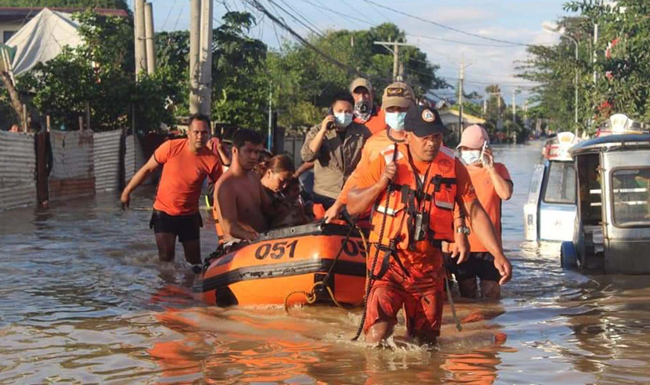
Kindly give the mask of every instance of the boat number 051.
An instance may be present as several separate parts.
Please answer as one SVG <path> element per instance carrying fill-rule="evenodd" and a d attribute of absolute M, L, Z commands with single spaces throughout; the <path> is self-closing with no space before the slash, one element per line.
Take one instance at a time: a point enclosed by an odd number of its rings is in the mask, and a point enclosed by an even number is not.
<path fill-rule="evenodd" d="M 255 254 L 256 259 L 262 260 L 268 257 L 275 259 L 282 259 L 288 251 L 288 258 L 294 258 L 298 239 L 291 242 L 285 241 L 262 244 L 256 249 Z M 342 243 L 343 251 L 350 256 L 356 256 L 360 255 L 364 258 L 366 254 L 363 243 L 360 241 L 356 242 L 348 240 L 343 246 L 343 240 Z"/>

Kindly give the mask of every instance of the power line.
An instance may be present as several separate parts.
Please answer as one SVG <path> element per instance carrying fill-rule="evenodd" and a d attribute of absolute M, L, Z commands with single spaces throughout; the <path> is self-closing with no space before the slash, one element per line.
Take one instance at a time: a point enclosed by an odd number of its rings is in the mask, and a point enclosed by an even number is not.
<path fill-rule="evenodd" d="M 362 12 L 359 12 L 358 10 L 345 0 L 340 0 L 344 3 L 350 8 L 352 9 L 354 13 L 364 16 L 365 19 L 372 25 L 376 24 Z"/>
<path fill-rule="evenodd" d="M 162 30 L 164 30 L 167 22 L 170 16 L 172 11 L 175 7 L 177 2 L 177 0 L 174 0 L 174 1 L 171 7 L 170 8 L 166 18 L 161 29 Z"/>
<path fill-rule="evenodd" d="M 272 0 L 268 0 L 270 4 L 274 5 L 276 6 L 290 17 L 296 21 L 304 27 L 316 35 L 320 37 L 324 37 L 324 35 L 320 32 L 318 32 L 289 12 L 282 7 L 274 1 Z"/>
<path fill-rule="evenodd" d="M 422 18 L 418 16 L 412 15 L 394 8 L 389 7 L 375 2 L 371 0 L 362 0 L 367 3 L 405 16 L 443 28 L 449 30 L 459 33 L 478 38 L 497 42 L 507 44 L 525 46 L 530 46 L 527 44 L 499 39 L 492 38 L 469 32 L 452 27 L 436 22 Z"/>
<path fill-rule="evenodd" d="M 318 31 L 322 35 L 323 35 L 323 31 L 321 30 L 313 23 L 306 17 L 290 5 L 284 0 L 279 0 L 298 16 L 303 19 L 306 23 L 313 27 L 314 30 Z M 273 0 L 269 0 L 269 2 L 276 2 Z"/>
<path fill-rule="evenodd" d="M 284 22 L 270 12 L 257 0 L 244 0 L 248 3 L 266 15 L 270 19 L 288 32 L 293 36 L 301 43 L 308 48 L 312 50 L 331 63 L 349 72 L 362 77 L 366 77 L 366 75 L 356 69 L 344 64 L 317 48 L 296 32 Z"/>

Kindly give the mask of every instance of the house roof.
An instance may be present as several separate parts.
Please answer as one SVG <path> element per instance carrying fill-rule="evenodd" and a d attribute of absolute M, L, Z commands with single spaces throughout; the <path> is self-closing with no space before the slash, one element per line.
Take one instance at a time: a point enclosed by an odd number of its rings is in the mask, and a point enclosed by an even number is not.
<path fill-rule="evenodd" d="M 459 113 L 457 110 L 453 110 L 449 109 L 450 110 L 439 111 L 444 124 L 448 124 L 452 123 L 458 123 L 458 119 Z M 475 116 L 469 114 L 464 112 L 463 115 L 463 122 L 466 124 L 484 124 L 485 120 Z"/>
<path fill-rule="evenodd" d="M 6 23 L 9 22 L 24 22 L 38 14 L 44 7 L 0 7 L 0 22 Z M 97 14 L 105 16 L 127 17 L 129 16 L 126 10 L 118 9 L 94 8 L 93 9 Z M 87 8 L 76 8 L 54 7 L 46 7 L 51 10 L 64 13 L 73 13 L 83 11 Z"/>

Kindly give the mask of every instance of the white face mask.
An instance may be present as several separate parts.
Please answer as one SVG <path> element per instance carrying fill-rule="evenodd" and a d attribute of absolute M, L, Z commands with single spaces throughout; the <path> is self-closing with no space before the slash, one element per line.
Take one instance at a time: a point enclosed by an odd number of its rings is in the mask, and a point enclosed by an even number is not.
<path fill-rule="evenodd" d="M 480 157 L 481 151 L 479 150 L 465 150 L 460 153 L 461 158 L 466 165 L 470 165 L 478 163 L 480 161 Z"/>
<path fill-rule="evenodd" d="M 336 125 L 341 128 L 344 128 L 350 125 L 353 119 L 353 114 L 351 113 L 347 113 L 341 112 L 343 113 L 335 113 L 334 115 L 336 119 Z"/>
<path fill-rule="evenodd" d="M 405 112 L 386 112 L 385 117 L 385 123 L 391 128 L 396 131 L 400 131 L 404 130 L 404 126 L 406 114 Z"/>

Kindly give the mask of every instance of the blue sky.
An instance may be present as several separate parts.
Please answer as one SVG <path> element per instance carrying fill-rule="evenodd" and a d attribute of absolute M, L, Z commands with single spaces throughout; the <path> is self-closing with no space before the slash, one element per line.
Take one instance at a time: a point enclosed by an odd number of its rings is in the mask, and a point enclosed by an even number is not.
<path fill-rule="evenodd" d="M 469 65 L 465 72 L 467 90 L 482 93 L 487 83 L 499 83 L 507 96 L 506 100 L 510 102 L 512 89 L 518 87 L 523 91 L 517 98 L 519 104 L 527 97 L 530 84 L 514 77 L 516 61 L 526 59 L 525 46 L 507 45 L 458 33 L 385 9 L 381 5 L 461 30 L 491 38 L 529 44 L 551 44 L 558 41 L 558 36 L 543 31 L 542 22 L 553 21 L 567 14 L 562 8 L 566 0 L 459 0 L 455 1 L 409 0 L 327 0 L 258 0 L 271 12 L 282 15 L 289 25 L 304 37 L 310 32 L 281 11 L 279 7 L 286 9 L 292 8 L 319 30 L 336 29 L 363 29 L 389 21 L 395 23 L 409 34 L 407 42 L 417 46 L 427 53 L 429 61 L 442 67 L 437 73 L 452 85 L 456 85 L 462 56 Z M 214 2 L 214 17 L 218 21 L 228 8 L 232 10 L 248 10 L 258 17 L 259 22 L 251 34 L 272 47 L 278 47 L 278 38 L 292 40 L 291 36 L 277 27 L 277 36 L 271 22 L 241 0 L 219 0 Z M 189 0 L 154 0 L 154 24 L 157 31 L 164 30 L 187 29 L 189 24 Z M 463 43 L 436 40 L 416 36 L 425 36 L 459 41 Z M 443 96 L 451 94 L 454 90 L 438 93 Z M 363 22 L 353 20 L 349 16 L 363 20 Z M 323 6 L 337 12 L 326 11 Z"/>

